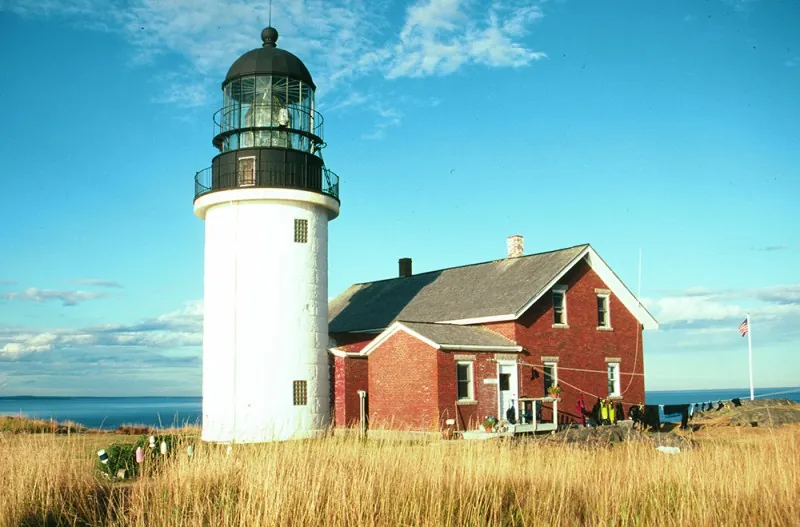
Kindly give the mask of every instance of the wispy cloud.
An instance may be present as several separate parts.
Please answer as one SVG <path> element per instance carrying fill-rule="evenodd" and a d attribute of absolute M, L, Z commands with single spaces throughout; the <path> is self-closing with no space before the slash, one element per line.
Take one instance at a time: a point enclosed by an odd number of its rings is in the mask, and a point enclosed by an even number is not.
<path fill-rule="evenodd" d="M 23 328 L 7 328 L 0 330 L 0 354 L 4 353 L 16 356 L 31 353 L 70 349 L 85 351 L 90 349 L 114 347 L 171 349 L 199 346 L 202 342 L 202 302 L 189 302 L 178 310 L 132 324 L 126 325 L 121 324 L 90 327 L 79 329 L 58 329 L 34 330 Z"/>
<path fill-rule="evenodd" d="M 281 33 L 280 44 L 301 57 L 309 67 L 323 96 L 333 98 L 332 108 L 372 103 L 353 91 L 354 83 L 366 77 L 390 79 L 452 74 L 469 65 L 489 67 L 521 67 L 546 57 L 543 52 L 534 50 L 524 41 L 533 24 L 544 16 L 540 6 L 524 0 L 497 0 L 488 5 L 474 0 L 417 0 L 409 6 L 399 24 L 388 19 L 392 6 L 388 0 L 304 0 L 273 5 L 273 20 Z M 204 106 L 218 99 L 218 81 L 236 57 L 259 44 L 258 35 L 268 17 L 268 3 L 245 0 L 129 0 L 6 0 L 0 8 L 27 17 L 61 17 L 85 28 L 118 32 L 132 47 L 133 63 L 155 63 L 163 55 L 182 57 L 178 72 L 156 78 L 165 87 L 152 100 L 185 108 Z"/>
<path fill-rule="evenodd" d="M 402 114 L 397 108 L 387 108 L 379 105 L 373 108 L 377 117 L 373 131 L 363 136 L 363 138 L 373 140 L 383 139 L 386 135 L 387 130 L 399 126 L 402 121 Z"/>
<path fill-rule="evenodd" d="M 403 77 L 420 77 L 432 75 L 448 75 L 471 63 L 475 63 L 495 67 L 520 67 L 547 56 L 542 52 L 533 51 L 515 39 L 524 35 L 529 25 L 543 16 L 540 8 L 536 6 L 494 4 L 481 17 L 467 9 L 470 3 L 464 0 L 422 0 L 409 7 L 405 23 L 400 33 L 399 42 L 393 46 L 386 75 L 390 78 Z M 485 25 L 478 25 L 473 21 L 487 19 Z"/>
<path fill-rule="evenodd" d="M 109 280 L 103 279 L 77 279 L 70 282 L 77 285 L 96 287 L 111 288 L 123 288 L 124 286 L 120 283 L 116 281 Z"/>
<path fill-rule="evenodd" d="M 773 245 L 754 247 L 753 250 L 760 252 L 772 252 L 785 251 L 794 248 L 790 245 L 786 244 L 782 244 L 780 245 Z"/>
<path fill-rule="evenodd" d="M 76 290 L 62 290 L 42 289 L 31 287 L 22 291 L 5 293 L 3 296 L 6 300 L 17 301 L 25 301 L 42 303 L 50 301 L 60 301 L 65 306 L 75 306 L 79 303 L 92 300 L 107 298 L 111 295 L 105 292 L 100 292 Z"/>
<path fill-rule="evenodd" d="M 786 67 L 793 68 L 799 66 L 800 66 L 800 56 L 795 56 L 788 59 L 784 63 Z"/>
<path fill-rule="evenodd" d="M 800 284 L 794 284 L 758 288 L 714 290 L 703 288 L 693 288 L 683 291 L 667 292 L 663 297 L 656 299 L 648 299 L 644 302 L 657 318 L 664 330 L 694 330 L 708 332 L 716 329 L 727 331 L 733 335 L 738 324 L 748 313 L 761 324 L 785 328 L 794 325 L 800 333 Z"/>

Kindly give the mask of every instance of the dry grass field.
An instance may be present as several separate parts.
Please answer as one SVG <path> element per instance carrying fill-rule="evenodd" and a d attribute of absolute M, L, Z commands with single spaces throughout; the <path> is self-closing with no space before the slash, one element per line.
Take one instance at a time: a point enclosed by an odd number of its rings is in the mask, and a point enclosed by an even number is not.
<path fill-rule="evenodd" d="M 532 440 L 476 442 L 419 440 L 359 440 L 351 437 L 235 447 L 230 457 L 223 447 L 195 443 L 195 456 L 189 459 L 182 444 L 162 468 L 134 481 L 112 482 L 97 473 L 95 451 L 114 441 L 135 441 L 135 436 L 76 434 L 0 434 L 0 526 L 37 525 L 235 526 L 278 525 L 705 525 L 800 525 L 800 426 L 790 425 L 775 429 L 722 428 L 693 434 L 700 448 L 665 456 L 645 442 L 629 442 L 606 448 L 590 448 Z"/>

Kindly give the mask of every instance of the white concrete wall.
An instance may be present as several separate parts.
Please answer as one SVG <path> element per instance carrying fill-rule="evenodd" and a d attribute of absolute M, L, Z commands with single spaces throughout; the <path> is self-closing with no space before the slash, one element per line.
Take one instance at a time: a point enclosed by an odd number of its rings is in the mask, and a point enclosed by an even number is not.
<path fill-rule="evenodd" d="M 327 345 L 327 236 L 329 208 L 308 201 L 258 199 L 247 201 L 228 201 L 204 206 L 206 229 L 205 250 L 203 372 L 203 439 L 207 441 L 261 442 L 314 436 L 323 433 L 330 422 Z M 293 380 L 307 380 L 308 405 L 293 406 Z M 294 219 L 308 219 L 308 243 L 294 242 Z"/>

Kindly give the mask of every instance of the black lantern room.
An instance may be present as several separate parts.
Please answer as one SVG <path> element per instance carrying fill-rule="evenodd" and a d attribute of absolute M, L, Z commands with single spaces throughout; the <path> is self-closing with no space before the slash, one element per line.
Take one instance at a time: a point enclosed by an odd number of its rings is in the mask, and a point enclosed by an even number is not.
<path fill-rule="evenodd" d="M 302 61 L 290 52 L 276 47 L 278 31 L 269 26 L 261 32 L 263 45 L 244 54 L 231 66 L 222 85 L 224 106 L 214 114 L 215 135 L 212 144 L 221 152 L 212 160 L 212 166 L 195 174 L 195 198 L 210 192 L 246 187 L 289 188 L 318 192 L 339 199 L 338 177 L 324 166 L 321 151 L 325 144 L 323 137 L 323 117 L 315 108 L 315 85 L 310 73 Z"/>

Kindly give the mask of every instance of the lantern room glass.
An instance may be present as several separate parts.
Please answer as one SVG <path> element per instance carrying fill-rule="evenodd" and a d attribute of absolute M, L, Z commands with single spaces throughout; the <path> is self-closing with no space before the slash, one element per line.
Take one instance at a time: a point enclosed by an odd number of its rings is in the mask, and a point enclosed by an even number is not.
<path fill-rule="evenodd" d="M 280 76 L 256 75 L 237 78 L 223 87 L 223 106 L 215 120 L 218 127 L 218 133 L 225 135 L 220 148 L 223 152 L 240 148 L 257 147 L 269 147 L 288 148 L 316 154 L 320 148 L 322 117 L 315 111 L 314 90 L 308 85 L 298 80 Z"/>

